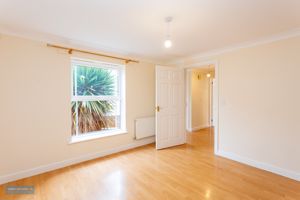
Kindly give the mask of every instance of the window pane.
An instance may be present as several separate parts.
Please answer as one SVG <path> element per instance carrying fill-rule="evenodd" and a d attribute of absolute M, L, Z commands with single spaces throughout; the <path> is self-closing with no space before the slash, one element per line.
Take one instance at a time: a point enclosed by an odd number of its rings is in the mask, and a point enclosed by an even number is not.
<path fill-rule="evenodd" d="M 72 134 L 77 135 L 84 134 L 97 131 L 108 130 L 116 128 L 120 128 L 120 109 L 119 102 L 111 100 L 107 101 L 100 100 L 98 101 L 80 101 L 72 102 Z"/>
<path fill-rule="evenodd" d="M 76 132 L 77 122 L 77 110 L 76 112 L 77 108 L 77 102 L 72 101 L 71 106 L 71 111 L 72 117 L 71 115 L 72 123 L 72 136 L 75 135 L 76 135 L 77 131 Z"/>
<path fill-rule="evenodd" d="M 101 68 L 95 67 L 88 67 L 80 65 L 76 65 L 74 66 L 73 67 L 73 95 L 76 96 L 117 96 L 119 92 L 118 83 L 119 71 L 114 69 Z"/>

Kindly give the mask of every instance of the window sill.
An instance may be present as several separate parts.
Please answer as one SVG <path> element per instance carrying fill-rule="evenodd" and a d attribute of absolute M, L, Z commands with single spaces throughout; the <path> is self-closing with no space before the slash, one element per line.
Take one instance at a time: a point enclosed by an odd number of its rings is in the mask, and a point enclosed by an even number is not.
<path fill-rule="evenodd" d="M 128 133 L 127 130 L 115 129 L 117 130 L 113 130 L 97 132 L 80 136 L 72 136 L 70 142 L 69 140 L 69 144 L 72 144 L 82 142 L 93 140 L 101 138 L 113 136 L 118 135 L 124 134 Z"/>

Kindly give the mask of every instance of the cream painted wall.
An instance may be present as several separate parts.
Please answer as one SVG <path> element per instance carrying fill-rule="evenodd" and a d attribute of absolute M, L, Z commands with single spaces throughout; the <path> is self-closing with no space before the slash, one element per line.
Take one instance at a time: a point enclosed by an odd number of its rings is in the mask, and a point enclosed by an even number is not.
<path fill-rule="evenodd" d="M 192 125 L 192 130 L 195 130 L 203 128 L 209 126 L 210 109 L 209 86 L 209 81 L 211 80 L 206 77 L 206 72 L 196 70 L 192 70 L 191 79 L 191 101 L 192 101 L 191 105 L 192 121 L 191 119 Z M 199 78 L 198 80 L 198 76 L 199 74 Z"/>
<path fill-rule="evenodd" d="M 257 163 L 264 168 L 269 168 L 284 174 L 292 174 L 293 177 L 298 176 L 300 181 L 300 103 L 300 36 L 257 46 L 238 50 L 218 56 L 196 59 L 185 60 L 185 64 L 188 65 L 209 60 L 218 60 L 219 66 L 219 151 L 243 161 L 243 159 L 253 163 Z"/>
<path fill-rule="evenodd" d="M 154 115 L 155 99 L 155 65 L 149 63 L 129 64 L 126 68 L 126 114 L 128 134 L 108 137 L 75 144 L 68 144 L 71 133 L 71 114 L 70 110 L 71 78 L 70 56 L 64 51 L 46 47 L 45 43 L 37 42 L 10 36 L 1 35 L 0 40 L 0 89 L 1 93 L 0 114 L 0 176 L 25 170 L 40 166 L 73 158 L 92 153 L 110 149 L 123 145 L 129 144 L 133 142 L 134 132 L 134 119 L 140 117 Z M 74 56 L 110 61 L 106 59 L 81 54 L 75 54 Z"/>

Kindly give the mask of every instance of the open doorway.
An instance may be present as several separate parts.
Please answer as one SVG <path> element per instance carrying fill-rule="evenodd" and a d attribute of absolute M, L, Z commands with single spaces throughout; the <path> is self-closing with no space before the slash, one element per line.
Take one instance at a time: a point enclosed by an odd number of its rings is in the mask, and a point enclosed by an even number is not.
<path fill-rule="evenodd" d="M 187 66 L 185 70 L 185 76 L 186 82 L 185 86 L 186 90 L 186 129 L 188 133 L 194 133 L 198 131 L 205 130 L 209 130 L 211 138 L 212 143 L 214 143 L 214 152 L 217 153 L 218 151 L 218 88 L 217 81 L 218 77 L 217 74 L 218 70 L 216 62 L 210 62 L 208 63 L 202 63 L 196 64 L 192 66 Z"/>
<path fill-rule="evenodd" d="M 202 66 L 204 67 L 188 69 L 186 73 L 187 73 L 188 92 L 187 97 L 188 112 L 187 113 L 187 125 L 186 129 L 190 132 L 195 131 L 213 126 L 213 86 L 215 71 L 213 66 Z"/>

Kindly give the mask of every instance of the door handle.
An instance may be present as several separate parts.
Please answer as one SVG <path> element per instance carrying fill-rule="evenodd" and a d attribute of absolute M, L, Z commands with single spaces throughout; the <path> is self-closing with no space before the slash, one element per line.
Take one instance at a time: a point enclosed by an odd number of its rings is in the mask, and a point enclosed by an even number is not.
<path fill-rule="evenodd" d="M 156 111 L 159 112 L 160 111 L 160 107 L 158 106 L 156 106 Z"/>

